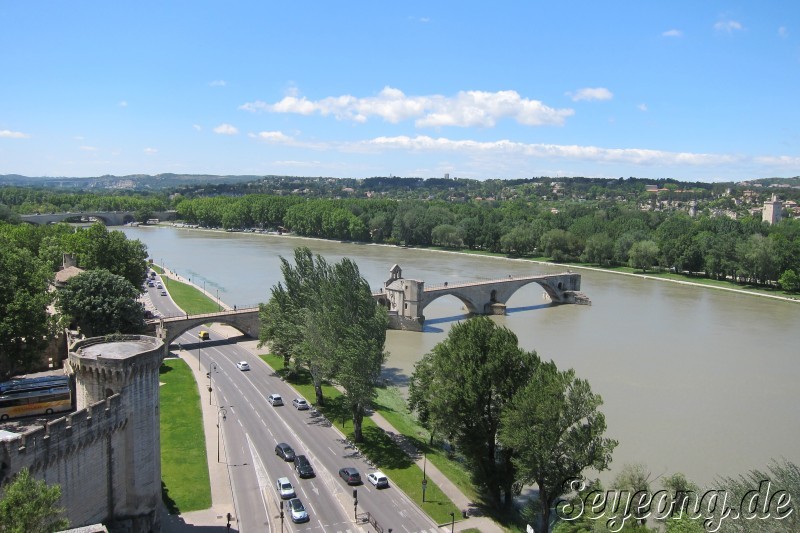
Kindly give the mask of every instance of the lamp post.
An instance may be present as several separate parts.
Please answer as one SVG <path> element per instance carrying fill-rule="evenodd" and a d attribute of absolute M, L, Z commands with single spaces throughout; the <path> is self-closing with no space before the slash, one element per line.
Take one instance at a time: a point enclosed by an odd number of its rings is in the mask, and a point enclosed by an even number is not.
<path fill-rule="evenodd" d="M 357 516 L 357 507 L 358 503 L 357 494 L 357 490 L 353 488 L 354 508 L 354 520 L 357 524 L 358 519 Z"/>
<path fill-rule="evenodd" d="M 220 413 L 222 416 L 222 421 L 226 420 L 227 411 L 225 407 L 220 407 L 218 410 L 218 417 L 217 429 L 218 431 L 217 436 L 218 460 L 218 464 L 220 461 L 220 428 Z"/>
<path fill-rule="evenodd" d="M 454 529 L 455 513 L 453 512 L 450 513 L 451 517 L 451 533 L 453 533 Z"/>
<path fill-rule="evenodd" d="M 218 311 L 221 311 L 221 304 L 219 298 L 219 290 L 217 287 L 216 293 L 216 297 L 218 305 Z"/>
<path fill-rule="evenodd" d="M 423 469 L 422 492 L 422 501 L 424 504 L 426 500 L 425 497 L 427 483 L 426 472 L 426 464 L 427 460 L 426 456 L 426 452 L 423 452 L 424 458 Z"/>
<path fill-rule="evenodd" d="M 281 528 L 281 533 L 283 533 L 284 529 L 284 516 L 283 503 L 282 499 L 279 503 L 280 510 Z"/>
<path fill-rule="evenodd" d="M 211 362 L 209 372 L 207 372 L 207 376 L 209 380 L 208 386 L 209 398 L 209 405 L 212 405 L 212 378 L 211 373 L 217 371 L 217 367 L 215 362 Z"/>

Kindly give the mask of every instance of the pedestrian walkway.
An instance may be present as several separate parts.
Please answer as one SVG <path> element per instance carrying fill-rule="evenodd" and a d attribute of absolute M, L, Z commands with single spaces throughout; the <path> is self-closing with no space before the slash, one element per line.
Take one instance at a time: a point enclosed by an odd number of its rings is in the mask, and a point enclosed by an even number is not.
<path fill-rule="evenodd" d="M 400 448 L 416 462 L 420 469 L 425 469 L 426 477 L 436 484 L 455 506 L 462 510 L 467 512 L 468 517 L 464 518 L 463 513 L 454 526 L 454 531 L 461 531 L 469 529 L 476 529 L 484 533 L 502 533 L 504 529 L 488 517 L 483 516 L 478 505 L 473 502 L 432 463 L 425 458 L 404 435 L 397 433 L 396 429 L 379 413 L 375 412 L 370 417 L 376 425 L 385 431 Z"/>

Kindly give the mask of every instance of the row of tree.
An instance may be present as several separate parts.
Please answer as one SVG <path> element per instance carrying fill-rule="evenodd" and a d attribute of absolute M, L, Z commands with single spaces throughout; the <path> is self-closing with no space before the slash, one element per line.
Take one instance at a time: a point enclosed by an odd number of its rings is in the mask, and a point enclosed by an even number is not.
<path fill-rule="evenodd" d="M 519 202 L 507 202 L 498 208 L 477 204 L 458 204 L 439 202 L 400 202 L 381 200 L 304 200 L 288 197 L 251 195 L 241 198 L 201 198 L 184 201 L 177 205 L 179 217 L 207 226 L 231 228 L 258 227 L 284 227 L 301 235 L 334 239 L 454 248 L 479 249 L 521 257 L 536 256 L 554 260 L 610 266 L 627 265 L 644 270 L 655 268 L 764 285 L 780 281 L 786 290 L 800 290 L 796 280 L 800 270 L 800 220 L 786 220 L 771 226 L 753 218 L 735 220 L 725 217 L 691 217 L 683 212 L 645 212 L 616 205 L 599 206 L 569 205 L 557 213 Z"/>
<path fill-rule="evenodd" d="M 38 361 L 41 351 L 58 329 L 68 326 L 79 327 L 86 335 L 101 335 L 118 332 L 129 333 L 142 331 L 144 310 L 137 298 L 141 292 L 147 269 L 147 250 L 139 240 L 128 240 L 122 232 L 110 231 L 100 224 L 78 229 L 63 224 L 44 226 L 0 223 L 0 287 L 8 288 L 0 292 L 0 378 L 8 376 L 13 370 L 27 370 Z M 64 254 L 71 254 L 84 272 L 70 279 L 64 287 L 55 292 L 50 290 L 57 271 L 62 264 Z M 54 303 L 59 314 L 51 315 L 47 307 Z"/>
<path fill-rule="evenodd" d="M 293 266 L 286 258 L 281 258 L 281 270 L 285 281 L 271 288 L 271 299 L 260 307 L 260 344 L 269 343 L 271 352 L 283 357 L 287 367 L 303 367 L 309 370 L 315 390 L 317 405 L 324 405 L 322 386 L 324 380 L 336 383 L 343 388 L 345 401 L 352 414 L 355 442 L 362 442 L 362 421 L 375 396 L 375 390 L 385 358 L 384 348 L 388 318 L 385 309 L 375 304 L 368 282 L 360 275 L 357 265 L 347 257 L 333 265 L 328 264 L 322 256 L 313 256 L 309 248 L 296 248 Z"/>

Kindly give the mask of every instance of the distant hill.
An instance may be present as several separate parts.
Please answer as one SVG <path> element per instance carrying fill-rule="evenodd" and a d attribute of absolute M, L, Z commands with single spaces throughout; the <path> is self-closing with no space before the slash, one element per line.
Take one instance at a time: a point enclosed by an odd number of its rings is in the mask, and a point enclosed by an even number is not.
<path fill-rule="evenodd" d="M 149 175 L 141 174 L 121 176 L 106 175 L 97 177 L 82 178 L 78 177 L 31 177 L 14 174 L 0 175 L 0 186 L 42 187 L 50 189 L 72 189 L 76 190 L 105 189 L 130 190 L 135 191 L 171 189 L 189 185 L 212 184 L 229 184 L 250 182 L 260 180 L 264 176 L 248 175 L 228 175 L 224 176 L 210 175 L 176 174 L 168 174 Z"/>

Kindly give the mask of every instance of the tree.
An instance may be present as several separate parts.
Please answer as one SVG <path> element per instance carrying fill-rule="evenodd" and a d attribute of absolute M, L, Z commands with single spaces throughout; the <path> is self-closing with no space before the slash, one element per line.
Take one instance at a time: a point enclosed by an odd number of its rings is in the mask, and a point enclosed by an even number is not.
<path fill-rule="evenodd" d="M 539 364 L 527 385 L 517 392 L 510 407 L 504 412 L 499 437 L 501 444 L 515 450 L 514 462 L 520 482 L 538 484 L 541 520 L 536 530 L 547 533 L 550 521 L 550 511 L 556 501 L 569 487 L 564 486 L 565 480 L 580 478 L 585 469 L 590 468 L 601 471 L 607 468 L 617 441 L 603 437 L 606 427 L 604 415 L 597 410 L 602 403 L 600 396 L 593 394 L 587 381 L 576 378 L 572 369 L 560 373 L 553 362 Z"/>
<path fill-rule="evenodd" d="M 368 282 L 361 276 L 355 263 L 346 257 L 331 267 L 321 256 L 313 256 L 309 248 L 295 249 L 295 266 L 281 258 L 284 283 L 273 287 L 271 300 L 260 308 L 261 325 L 260 341 L 269 343 L 273 352 L 308 368 L 315 388 L 316 404 L 323 405 L 322 383 L 323 379 L 335 379 L 345 392 L 344 396 L 353 416 L 354 438 L 359 443 L 362 439 L 362 420 L 375 394 L 375 388 L 385 356 L 384 347 L 388 319 L 385 310 L 374 302 Z"/>
<path fill-rule="evenodd" d="M 622 491 L 628 491 L 632 496 L 632 509 L 634 512 L 634 517 L 640 524 L 644 525 L 646 519 L 642 516 L 645 510 L 644 504 L 647 500 L 650 489 L 650 474 L 646 469 L 645 465 L 638 463 L 633 464 L 626 464 L 617 475 L 612 485 L 615 490 Z"/>
<path fill-rule="evenodd" d="M 114 333 L 140 333 L 144 328 L 144 306 L 137 299 L 140 291 L 123 277 L 101 269 L 83 272 L 69 280 L 64 288 L 60 289 L 57 295 L 56 304 L 59 310 L 88 336 L 99 336 Z"/>
<path fill-rule="evenodd" d="M 656 243 L 650 240 L 645 240 L 634 243 L 631 247 L 629 253 L 629 265 L 633 268 L 638 268 L 645 272 L 657 262 L 659 252 Z"/>
<path fill-rule="evenodd" d="M 728 502 L 744 502 L 740 520 L 725 520 L 726 531 L 741 533 L 771 533 L 800 531 L 800 515 L 795 507 L 794 500 L 800 492 L 800 466 L 785 459 L 771 461 L 766 471 L 753 469 L 737 478 L 728 477 L 718 480 L 717 486 L 725 488 L 729 493 Z M 764 494 L 768 481 L 772 491 L 768 494 Z M 787 506 L 786 496 L 789 497 Z M 765 517 L 769 512 L 769 519 Z"/>
<path fill-rule="evenodd" d="M 2 499 L 0 499 L 0 531 L 10 533 L 48 533 L 68 528 L 68 520 L 62 517 L 64 510 L 56 506 L 61 496 L 61 489 L 59 485 L 48 486 L 45 481 L 37 480 L 30 476 L 29 470 L 25 468 L 18 473 L 11 482 L 4 488 Z"/>
<path fill-rule="evenodd" d="M 344 397 L 351 411 L 354 430 L 354 442 L 363 441 L 362 427 L 363 419 L 375 396 L 375 391 L 385 357 L 384 347 L 388 320 L 385 308 L 377 305 L 372 296 L 368 282 L 361 276 L 355 263 L 347 258 L 334 265 L 329 282 L 323 289 L 323 304 L 324 314 L 317 322 L 323 324 L 322 329 L 333 346 L 334 378 L 344 390 Z"/>
<path fill-rule="evenodd" d="M 284 357 L 284 361 L 287 365 L 292 361 L 307 368 L 310 372 L 318 405 L 324 405 L 322 386 L 323 379 L 332 375 L 332 362 L 333 346 L 322 323 L 325 315 L 321 310 L 323 284 L 331 274 L 331 268 L 321 256 L 314 257 L 310 249 L 301 246 L 294 251 L 294 266 L 281 256 L 281 269 L 284 281 L 271 288 L 271 297 L 267 304 L 260 305 L 260 332 L 259 337 L 261 345 L 269 343 L 272 352 Z"/>
<path fill-rule="evenodd" d="M 140 240 L 128 240 L 125 234 L 119 231 L 108 231 L 104 225 L 97 223 L 86 229 L 81 229 L 66 237 L 67 242 L 65 251 L 75 254 L 78 259 L 78 265 L 85 270 L 104 269 L 121 276 L 128 280 L 135 287 L 140 287 L 145 281 L 147 269 L 147 249 Z"/>
<path fill-rule="evenodd" d="M 780 277 L 778 281 L 782 289 L 788 292 L 800 292 L 800 276 L 794 270 L 790 269 L 784 272 Z"/>
<path fill-rule="evenodd" d="M 47 306 L 53 301 L 48 289 L 48 282 L 52 277 L 52 273 L 46 264 L 34 256 L 29 250 L 17 247 L 0 234 L 0 287 L 4 288 L 0 293 L 0 377 L 6 377 L 17 369 L 28 370 L 39 355 L 51 330 L 52 323 L 47 312 Z"/>
<path fill-rule="evenodd" d="M 457 324 L 451 328 L 447 338 L 438 344 L 415 365 L 409 389 L 410 408 L 425 416 L 430 430 L 449 439 L 465 458 L 476 484 L 487 492 L 491 503 L 499 508 L 510 508 L 513 501 L 513 486 L 516 479 L 512 448 L 498 444 L 498 434 L 502 414 L 518 390 L 524 387 L 540 362 L 535 352 L 525 352 L 519 348 L 516 335 L 506 328 L 501 328 L 487 317 L 477 317 Z"/>

